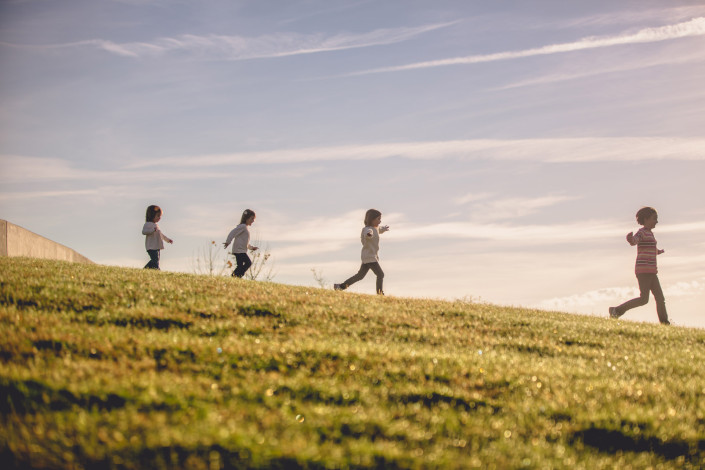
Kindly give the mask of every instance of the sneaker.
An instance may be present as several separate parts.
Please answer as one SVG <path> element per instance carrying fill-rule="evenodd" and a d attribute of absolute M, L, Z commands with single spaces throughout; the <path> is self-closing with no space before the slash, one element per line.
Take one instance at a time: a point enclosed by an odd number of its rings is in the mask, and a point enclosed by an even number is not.
<path fill-rule="evenodd" d="M 377 295 L 381 295 L 383 296 L 385 295 L 383 291 L 382 290 L 378 290 L 380 291 L 377 291 Z"/>
<path fill-rule="evenodd" d="M 337 291 L 341 291 L 345 289 L 344 288 L 342 284 L 334 284 L 333 288 Z"/>
<path fill-rule="evenodd" d="M 616 307 L 609 307 L 609 314 L 610 318 L 616 319 L 620 317 L 621 316 L 617 311 Z"/>

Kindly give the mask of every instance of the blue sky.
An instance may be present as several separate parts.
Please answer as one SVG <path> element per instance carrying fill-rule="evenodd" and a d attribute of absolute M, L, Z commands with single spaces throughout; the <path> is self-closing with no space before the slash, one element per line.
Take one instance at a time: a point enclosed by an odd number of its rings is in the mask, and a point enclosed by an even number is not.
<path fill-rule="evenodd" d="M 158 204 L 166 211 L 160 226 L 175 242 L 162 253 L 163 270 L 192 271 L 195 258 L 210 240 L 223 241 L 246 207 L 258 213 L 252 233 L 269 244 L 278 282 L 315 286 L 313 267 L 330 283 L 342 281 L 359 268 L 359 233 L 366 208 L 378 208 L 392 231 L 382 236 L 380 253 L 387 295 L 476 300 L 597 315 L 637 294 L 633 266 L 636 251 L 623 240 L 626 233 L 638 229 L 633 214 L 647 204 L 659 210 L 660 275 L 671 317 L 679 325 L 705 327 L 705 134 L 705 6 L 699 1 L 333 1 L 6 0 L 0 3 L 0 217 L 76 249 L 98 263 L 141 268 L 147 261 L 141 229 L 147 204 Z M 654 303 L 627 313 L 625 320 L 657 322 Z M 373 274 L 350 290 L 373 293 Z"/>

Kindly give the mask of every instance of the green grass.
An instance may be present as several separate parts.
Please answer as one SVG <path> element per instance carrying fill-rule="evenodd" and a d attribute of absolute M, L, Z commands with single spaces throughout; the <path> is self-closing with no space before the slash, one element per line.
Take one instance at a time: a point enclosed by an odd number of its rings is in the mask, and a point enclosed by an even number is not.
<path fill-rule="evenodd" d="M 6 468 L 519 468 L 701 468 L 705 463 L 705 331 L 464 302 L 450 302 L 361 295 L 235 279 L 0 257 L 0 460 Z"/>

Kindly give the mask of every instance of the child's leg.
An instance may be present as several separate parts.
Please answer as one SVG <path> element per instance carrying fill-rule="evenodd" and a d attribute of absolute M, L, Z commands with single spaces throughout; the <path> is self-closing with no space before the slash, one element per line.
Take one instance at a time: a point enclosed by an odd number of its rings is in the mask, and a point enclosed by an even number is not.
<path fill-rule="evenodd" d="M 159 262 L 160 254 L 160 250 L 147 250 L 148 255 L 150 256 L 150 261 L 143 267 L 146 269 L 154 269 L 158 270 L 160 269 Z"/>
<path fill-rule="evenodd" d="M 384 273 L 381 267 L 377 261 L 373 263 L 369 263 L 370 267 L 377 277 L 376 282 L 376 294 L 383 294 L 383 285 Z"/>
<path fill-rule="evenodd" d="M 242 278 L 243 276 L 250 267 L 252 263 L 250 257 L 245 253 L 235 253 L 236 263 L 236 269 L 233 271 L 232 276 Z"/>
<path fill-rule="evenodd" d="M 637 274 L 637 278 L 640 290 L 640 297 L 635 298 L 624 303 L 617 307 L 616 308 L 618 315 L 620 316 L 630 309 L 645 305 L 648 303 L 652 283 L 653 277 L 652 279 L 653 274 Z"/>
<path fill-rule="evenodd" d="M 362 264 L 357 274 L 356 274 L 345 281 L 340 285 L 343 290 L 355 283 L 363 279 L 366 275 L 370 268 L 371 268 L 370 263 Z"/>
<path fill-rule="evenodd" d="M 665 324 L 670 324 L 667 313 L 665 303 L 665 298 L 657 275 L 654 275 L 654 279 L 651 285 L 651 292 L 652 292 L 657 305 L 657 313 L 660 323 Z"/>
<path fill-rule="evenodd" d="M 248 271 L 252 264 L 252 262 L 250 258 L 247 254 L 243 254 L 242 269 L 242 275 L 243 275 Z"/>

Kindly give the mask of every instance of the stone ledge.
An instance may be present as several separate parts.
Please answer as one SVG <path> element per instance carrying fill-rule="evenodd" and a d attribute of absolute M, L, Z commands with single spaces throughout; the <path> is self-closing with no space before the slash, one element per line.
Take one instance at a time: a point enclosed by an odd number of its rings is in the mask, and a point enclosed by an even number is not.
<path fill-rule="evenodd" d="M 90 264 L 94 263 L 84 256 L 72 249 L 41 236 L 5 220 L 0 219 L 0 256 L 15 257 L 26 257 L 59 260 Z"/>

